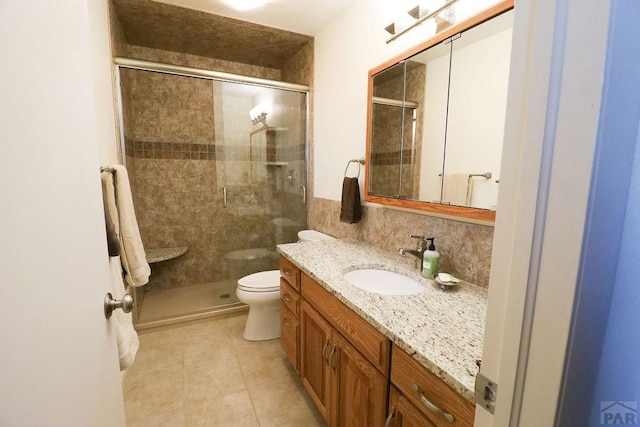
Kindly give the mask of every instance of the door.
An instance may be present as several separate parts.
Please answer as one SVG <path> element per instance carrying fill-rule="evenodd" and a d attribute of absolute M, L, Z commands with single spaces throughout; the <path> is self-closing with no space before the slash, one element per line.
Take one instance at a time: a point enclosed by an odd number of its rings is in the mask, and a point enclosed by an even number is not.
<path fill-rule="evenodd" d="M 94 0 L 25 2 L 18 0 L 6 0 L 0 7 L 0 51 L 16 60 L 4 63 L 0 75 L 0 183 L 0 281 L 4 302 L 0 315 L 0 364 L 0 425 L 72 425 L 113 426 L 124 425 L 124 409 L 113 325 L 104 318 L 102 301 L 109 288 L 109 275 L 99 173 L 98 151 L 101 143 L 115 147 L 109 59 L 107 2 Z"/>
<path fill-rule="evenodd" d="M 522 0 L 515 7 L 513 45 L 505 133 L 501 178 L 498 213 L 495 230 L 481 373 L 499 385 L 494 415 L 477 405 L 475 423 L 477 427 L 514 425 L 525 426 L 555 425 L 564 366 L 578 280 L 590 187 L 594 154 L 598 130 L 609 18 L 610 2 L 589 1 L 579 8 L 560 7 L 555 4 Z M 577 401 L 586 392 L 583 388 L 575 391 Z M 597 252 L 598 262 L 605 260 L 607 253 Z M 574 347 L 570 353 L 591 356 Z M 617 189 L 623 188 L 623 180 L 616 180 Z M 587 311 L 589 318 L 594 319 L 594 311 Z M 602 247 L 612 248 L 608 240 Z M 616 234 L 607 229 L 606 235 Z M 618 131 L 621 121 L 614 126 Z"/>
<path fill-rule="evenodd" d="M 334 328 L 331 338 L 332 356 L 329 357 L 329 366 L 332 386 L 331 391 L 331 398 L 330 425 L 335 426 L 382 426 L 385 420 L 387 388 L 387 379 L 345 339 Z M 333 353 L 333 348 L 337 349 Z"/>
<path fill-rule="evenodd" d="M 328 322 L 311 307 L 306 301 L 302 301 L 300 318 L 301 330 L 300 359 L 300 370 L 302 383 L 325 419 L 328 420 L 328 412 L 330 385 L 330 377 L 326 362 L 331 354 L 330 338 L 332 329 Z"/>

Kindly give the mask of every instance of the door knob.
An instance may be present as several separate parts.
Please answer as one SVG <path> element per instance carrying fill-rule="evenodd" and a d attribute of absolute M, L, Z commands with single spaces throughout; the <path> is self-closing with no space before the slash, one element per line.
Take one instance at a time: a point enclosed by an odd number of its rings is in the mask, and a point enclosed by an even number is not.
<path fill-rule="evenodd" d="M 106 293 L 104 300 L 104 313 L 106 318 L 109 319 L 115 309 L 122 309 L 126 313 L 130 313 L 133 307 L 134 301 L 133 297 L 129 294 L 124 295 L 121 300 L 114 300 L 111 293 Z"/>

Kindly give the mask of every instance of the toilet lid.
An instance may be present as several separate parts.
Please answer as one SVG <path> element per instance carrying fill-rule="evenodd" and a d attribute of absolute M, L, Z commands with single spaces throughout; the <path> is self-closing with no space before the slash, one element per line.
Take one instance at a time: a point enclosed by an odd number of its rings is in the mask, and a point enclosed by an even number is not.
<path fill-rule="evenodd" d="M 269 271 L 264 271 L 256 273 L 243 277 L 238 280 L 238 288 L 245 291 L 252 292 L 265 292 L 278 291 L 280 288 L 280 270 L 271 270 Z"/>

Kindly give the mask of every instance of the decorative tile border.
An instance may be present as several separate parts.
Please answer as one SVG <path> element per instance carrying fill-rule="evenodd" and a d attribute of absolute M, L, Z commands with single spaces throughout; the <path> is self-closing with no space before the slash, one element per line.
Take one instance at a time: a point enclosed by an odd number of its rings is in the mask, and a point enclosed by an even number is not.
<path fill-rule="evenodd" d="M 401 151 L 399 150 L 388 152 L 380 152 L 371 154 L 371 165 L 395 165 L 399 164 L 401 157 L 402 152 L 402 164 L 411 164 L 411 149 L 405 149 Z"/>
<path fill-rule="evenodd" d="M 144 159 L 179 159 L 202 160 L 247 161 L 252 161 L 250 150 L 249 146 L 232 146 L 209 144 L 170 143 L 164 142 L 133 141 L 129 138 L 126 139 L 125 151 L 127 156 Z M 276 161 L 290 162 L 303 160 L 305 153 L 304 144 L 299 144 L 277 150 Z"/>

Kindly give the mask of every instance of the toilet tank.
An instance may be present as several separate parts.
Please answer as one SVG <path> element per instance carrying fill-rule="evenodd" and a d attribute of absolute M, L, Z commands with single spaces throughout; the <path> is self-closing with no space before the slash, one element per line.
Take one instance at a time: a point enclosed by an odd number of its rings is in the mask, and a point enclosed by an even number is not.
<path fill-rule="evenodd" d="M 335 240 L 335 238 L 326 234 L 315 230 L 302 230 L 298 232 L 298 238 L 300 242 L 324 241 L 325 240 Z"/>

